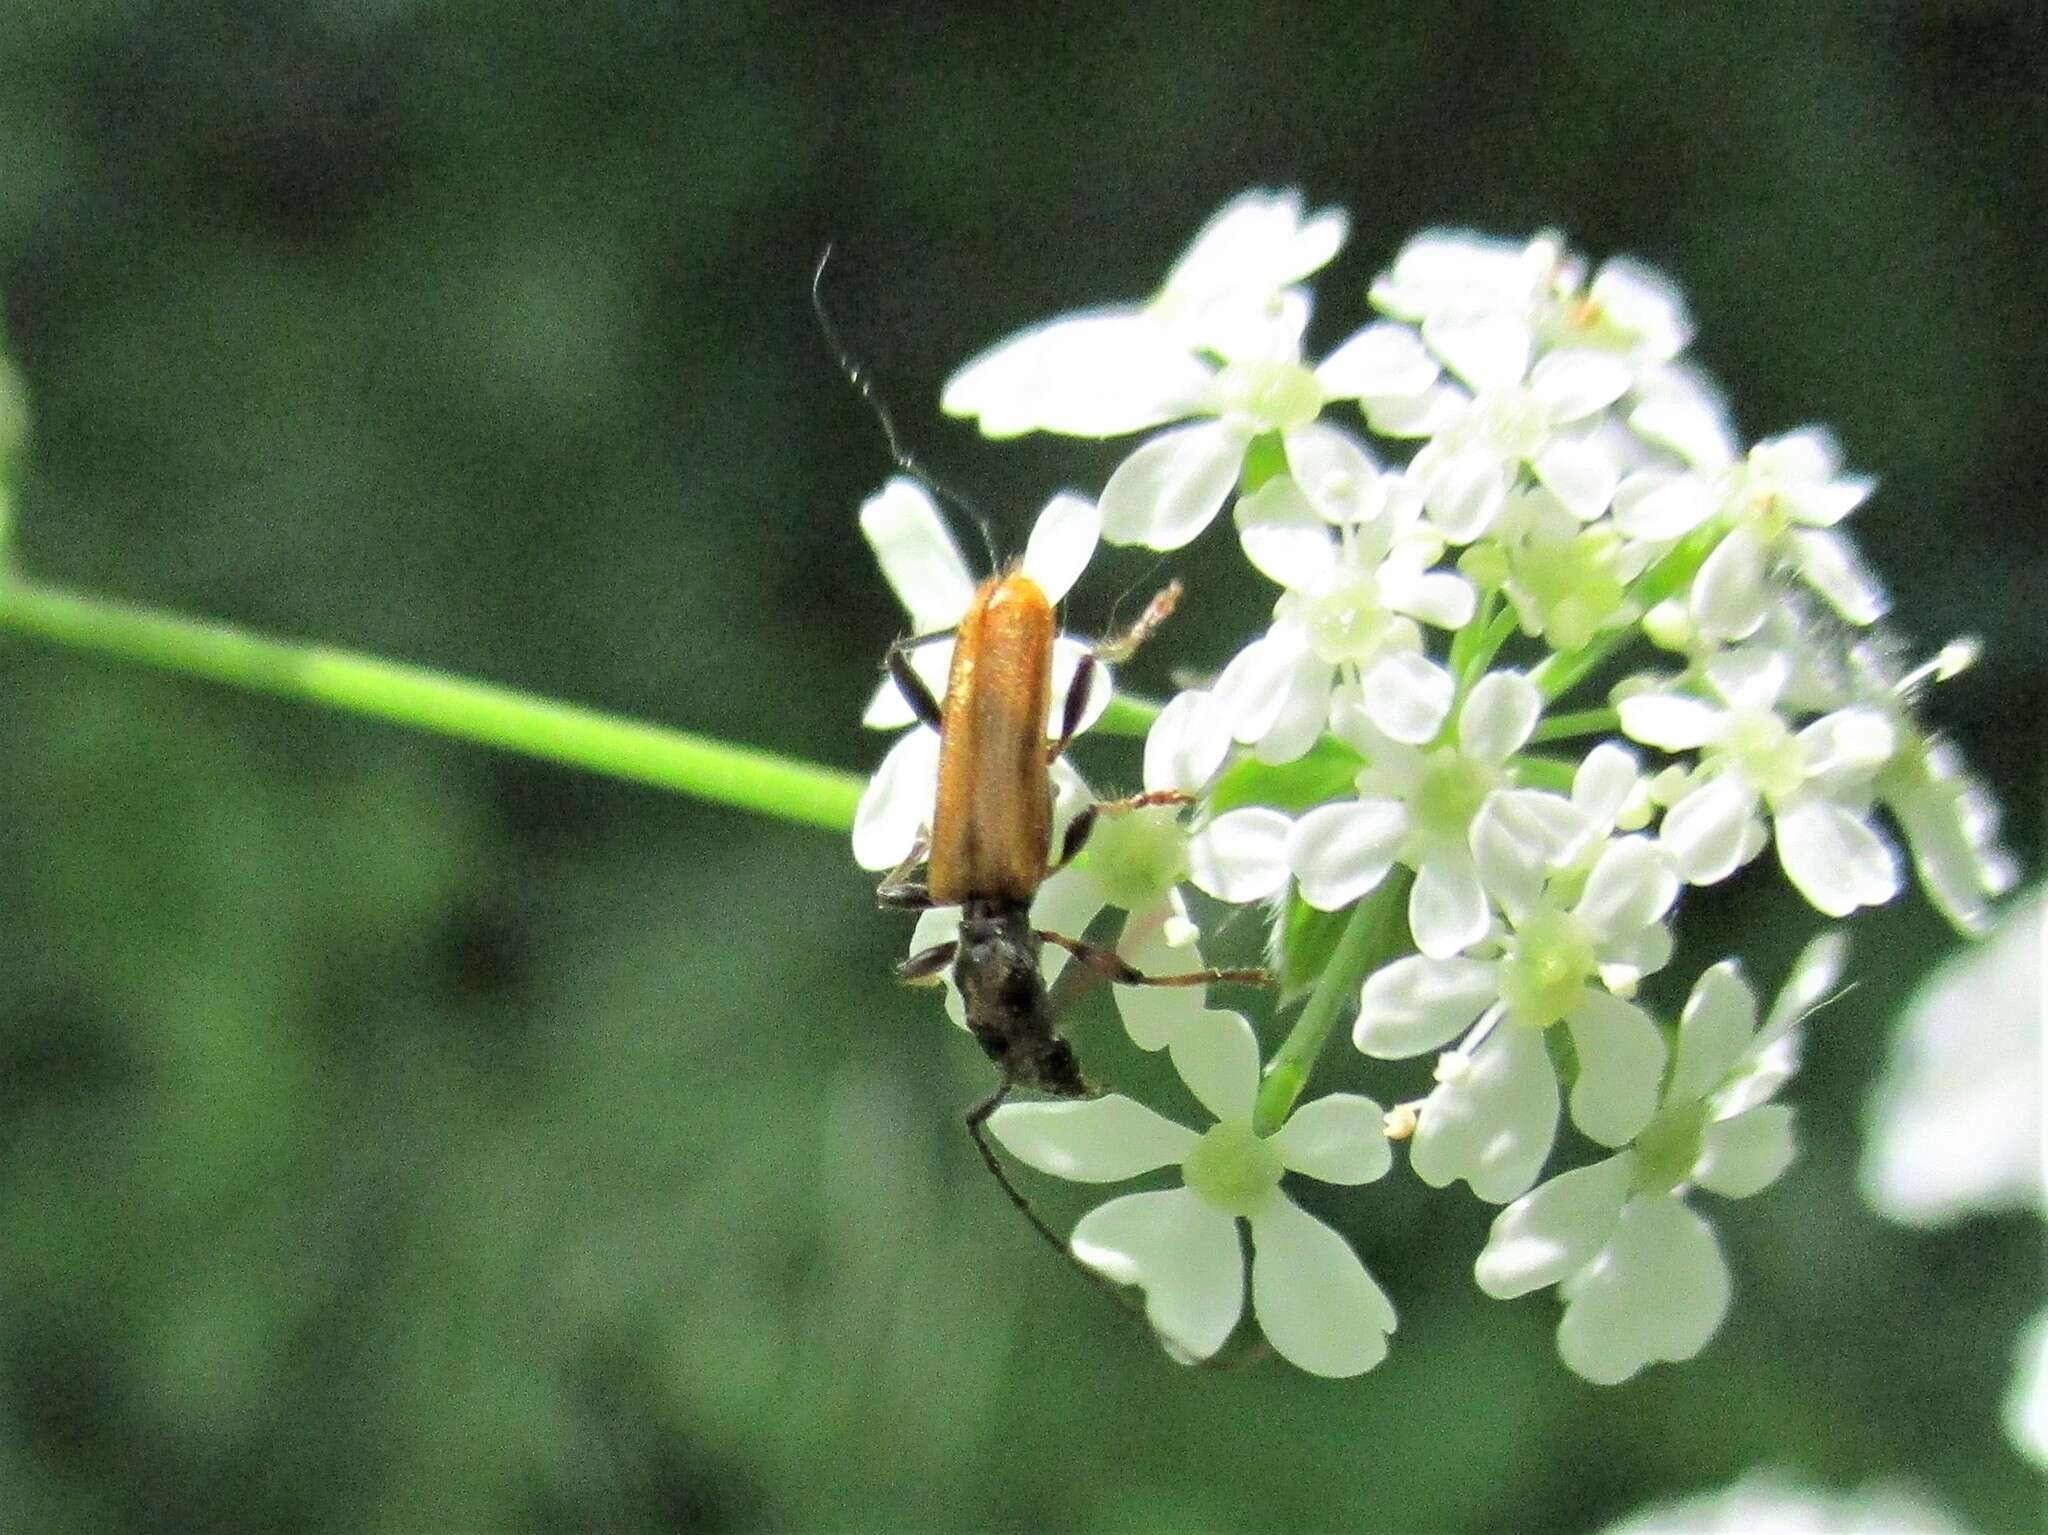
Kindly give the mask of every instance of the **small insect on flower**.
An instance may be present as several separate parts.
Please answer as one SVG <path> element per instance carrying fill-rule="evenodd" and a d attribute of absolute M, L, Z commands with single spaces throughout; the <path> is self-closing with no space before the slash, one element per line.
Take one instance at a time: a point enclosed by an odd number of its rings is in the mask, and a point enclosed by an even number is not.
<path fill-rule="evenodd" d="M 1158 977 L 1140 972 L 1111 951 L 1031 925 L 1030 905 L 1047 878 L 1079 855 L 1100 816 L 1189 801 L 1182 790 L 1159 790 L 1088 805 L 1070 822 L 1053 853 L 1051 767 L 1080 727 L 1099 660 L 1120 661 L 1136 650 L 1170 613 L 1181 592 L 1177 582 L 1162 590 L 1125 634 L 1085 652 L 1062 701 L 1057 736 L 1047 741 L 1056 623 L 1052 602 L 1032 577 L 1013 567 L 982 582 L 954 633 L 954 651 L 943 701 L 934 698 L 909 661 L 917 640 L 895 643 L 888 654 L 887 669 L 916 716 L 940 734 L 938 787 L 929 828 L 877 889 L 882 905 L 911 909 L 956 905 L 962 910 L 958 937 L 913 955 L 898 971 L 906 981 L 929 981 L 950 967 L 964 1003 L 968 1028 L 1002 1072 L 1001 1085 L 968 1119 L 978 1141 L 981 1124 L 1015 1085 L 1065 1098 L 1094 1096 L 1067 1041 L 1059 1034 L 1040 965 L 1043 943 L 1053 942 L 1105 980 L 1124 985 L 1196 986 L 1225 981 L 1265 982 L 1263 970 L 1208 969 Z M 921 862 L 926 878 L 912 878 Z"/>

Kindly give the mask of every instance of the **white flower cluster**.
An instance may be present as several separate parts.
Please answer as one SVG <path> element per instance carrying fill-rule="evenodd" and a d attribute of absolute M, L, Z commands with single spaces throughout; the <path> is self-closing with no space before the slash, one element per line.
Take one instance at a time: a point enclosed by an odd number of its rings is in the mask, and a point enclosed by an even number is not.
<path fill-rule="evenodd" d="M 1767 1101 L 1792 1068 L 1796 1026 L 1840 968 L 1834 939 L 1810 948 L 1760 1030 L 1755 997 L 1732 960 L 1705 972 L 1675 1026 L 1638 1001 L 1638 986 L 1668 963 L 1681 891 L 1727 879 L 1767 848 L 1817 911 L 1838 918 L 1898 894 L 1901 835 L 1931 898 L 1965 931 L 1980 931 L 2010 880 L 1988 800 L 1914 711 L 1923 689 L 1967 659 L 1962 646 L 1909 670 L 1877 626 L 1886 601 L 1840 526 L 1872 490 L 1817 427 L 1741 446 L 1713 389 L 1683 359 L 1691 321 L 1672 283 L 1628 260 L 1590 270 L 1551 235 L 1520 243 L 1454 232 L 1417 237 L 1369 287 L 1377 318 L 1317 361 L 1305 355 L 1310 277 L 1339 251 L 1347 220 L 1288 194 L 1247 193 L 1211 219 L 1150 301 L 1065 315 L 998 344 L 954 375 L 942 403 L 991 435 L 1144 436 L 1093 501 L 1062 494 L 1041 515 L 1021 567 L 1059 601 L 1103 543 L 1179 550 L 1229 511 L 1245 560 L 1276 589 L 1268 627 L 1150 717 L 1142 787 L 1194 800 L 1100 820 L 1082 856 L 1043 884 L 1033 923 L 1075 936 L 1105 907 L 1126 912 L 1117 952 L 1151 976 L 1201 969 L 1200 902 L 1266 905 L 1287 991 L 1315 993 L 1261 1080 L 1256 1035 L 1193 988 L 1117 987 L 1131 1041 L 1170 1057 L 1215 1125 L 1199 1136 L 1124 1098 L 1002 1107 L 989 1128 L 1015 1156 L 1046 1173 L 1094 1182 L 1179 1166 L 1182 1187 L 1116 1199 L 1082 1220 L 1071 1246 L 1081 1261 L 1145 1291 L 1150 1319 L 1183 1358 L 1215 1355 L 1243 1309 L 1238 1217 L 1250 1225 L 1252 1307 L 1273 1348 L 1307 1371 L 1354 1374 L 1382 1357 L 1394 1310 L 1342 1238 L 1280 1192 L 1286 1171 L 1353 1185 L 1387 1170 L 1387 1138 L 1410 1136 L 1414 1172 L 1504 1205 L 1476 1275 L 1498 1297 L 1558 1285 L 1564 1361 L 1597 1382 L 1695 1354 L 1719 1324 L 1730 1280 L 1692 1196 L 1754 1194 L 1792 1160 L 1791 1110 Z M 862 526 L 919 633 L 942 630 L 965 612 L 974 582 L 924 490 L 898 478 L 863 508 Z M 939 739 L 885 682 L 866 723 L 906 731 L 870 784 L 854 834 L 860 864 L 886 870 L 907 855 L 932 817 Z M 1388 1115 L 1355 1095 L 1295 1102 L 1341 997 L 1366 1057 L 1436 1055 L 1434 1088 Z M 1607 1156 L 1540 1184 L 1564 1113 Z M 1063 823 L 1091 793 L 1065 761 L 1054 766 Z M 922 918 L 912 951 L 946 940 L 958 913 Z M 930 644 L 915 663 L 937 693 L 948 647 Z M 1053 694 L 1060 699 L 1083 647 L 1062 639 Z M 1100 720 L 1111 691 L 1102 669 L 1082 723 Z"/>

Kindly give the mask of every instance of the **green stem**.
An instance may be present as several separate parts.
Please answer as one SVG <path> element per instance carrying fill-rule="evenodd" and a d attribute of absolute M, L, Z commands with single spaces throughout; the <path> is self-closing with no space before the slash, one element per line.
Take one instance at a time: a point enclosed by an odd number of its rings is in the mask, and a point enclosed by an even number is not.
<path fill-rule="evenodd" d="M 1596 708 L 1570 713 L 1561 714 L 1541 720 L 1531 735 L 1531 743 L 1573 738 L 1593 734 L 1611 733 L 1619 728 L 1618 710 L 1611 708 Z"/>
<path fill-rule="evenodd" d="M 1254 1131 L 1269 1136 L 1285 1123 L 1338 1021 L 1355 1002 L 1365 976 L 1403 944 L 1407 898 L 1411 877 L 1406 869 L 1397 865 L 1384 882 L 1356 904 L 1336 949 L 1289 1034 L 1265 1070 L 1254 1106 Z"/>
<path fill-rule="evenodd" d="M 1520 756 L 1511 760 L 1509 766 L 1512 779 L 1518 786 L 1544 789 L 1569 796 L 1576 776 L 1577 764 L 1559 759 L 1539 756 Z"/>
<path fill-rule="evenodd" d="M 1151 699 L 1117 692 L 1093 728 L 1094 734 L 1118 737 L 1144 737 L 1164 707 Z"/>
<path fill-rule="evenodd" d="M 662 788 L 803 824 L 839 830 L 849 829 L 865 781 L 857 775 L 471 680 L 333 648 L 280 641 L 236 628 L 15 579 L 0 578 L 0 627 L 161 669 L 366 715 Z"/>
<path fill-rule="evenodd" d="M 1515 632 L 1518 621 L 1512 607 L 1505 607 L 1487 620 L 1456 672 L 1460 697 L 1469 694 L 1472 687 L 1483 674 L 1509 636 Z"/>

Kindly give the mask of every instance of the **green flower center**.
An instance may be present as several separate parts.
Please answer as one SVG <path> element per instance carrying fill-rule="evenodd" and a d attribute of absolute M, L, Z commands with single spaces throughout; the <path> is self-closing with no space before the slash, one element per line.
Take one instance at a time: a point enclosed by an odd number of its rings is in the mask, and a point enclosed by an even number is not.
<path fill-rule="evenodd" d="M 1671 1105 L 1658 1114 L 1635 1140 L 1636 1167 L 1632 1183 L 1635 1191 L 1652 1194 L 1665 1194 L 1690 1178 L 1701 1157 L 1707 1109 L 1704 1103 L 1694 1100 Z"/>
<path fill-rule="evenodd" d="M 1516 582 L 1537 609 L 1545 636 L 1555 650 L 1573 651 L 1589 643 L 1599 626 L 1621 606 L 1626 588 L 1617 571 L 1621 551 L 1619 537 L 1608 529 L 1589 529 L 1566 540 L 1527 544 L 1513 551 L 1512 566 Z"/>
<path fill-rule="evenodd" d="M 1316 419 L 1325 402 L 1324 392 L 1309 370 L 1297 363 L 1263 361 L 1230 363 L 1215 379 L 1218 414 L 1238 421 L 1259 432 L 1277 432 L 1304 425 Z"/>
<path fill-rule="evenodd" d="M 1499 774 L 1486 764 L 1461 754 L 1453 747 L 1442 747 L 1427 759 L 1419 779 L 1407 800 L 1416 827 L 1431 838 L 1464 841 L 1471 824 L 1487 796 L 1498 786 Z"/>
<path fill-rule="evenodd" d="M 1109 904 L 1135 911 L 1152 905 L 1188 873 L 1187 832 L 1179 820 L 1177 806 L 1149 807 L 1121 815 L 1099 817 L 1085 846 L 1088 872 L 1102 890 Z"/>
<path fill-rule="evenodd" d="M 1732 712 L 1716 754 L 1730 763 L 1759 791 L 1774 802 L 1797 791 L 1806 778 L 1806 764 L 1803 749 L 1787 725 L 1775 714 L 1767 709 L 1739 709 Z"/>
<path fill-rule="evenodd" d="M 1306 599 L 1301 608 L 1312 648 L 1320 659 L 1332 665 L 1366 663 L 1381 651 L 1397 618 L 1382 602 L 1374 573 L 1351 566 L 1327 590 Z"/>
<path fill-rule="evenodd" d="M 1249 1215 L 1280 1182 L 1284 1166 L 1280 1152 L 1268 1141 L 1257 1136 L 1247 1123 L 1222 1122 L 1209 1129 L 1182 1164 L 1184 1184 L 1204 1201 L 1231 1215 Z"/>
<path fill-rule="evenodd" d="M 1551 908 L 1536 910 L 1516 928 L 1499 968 L 1501 996 L 1514 1023 L 1542 1029 L 1565 1018 L 1577 1005 L 1598 968 L 1596 949 L 1586 925 L 1571 913 Z"/>

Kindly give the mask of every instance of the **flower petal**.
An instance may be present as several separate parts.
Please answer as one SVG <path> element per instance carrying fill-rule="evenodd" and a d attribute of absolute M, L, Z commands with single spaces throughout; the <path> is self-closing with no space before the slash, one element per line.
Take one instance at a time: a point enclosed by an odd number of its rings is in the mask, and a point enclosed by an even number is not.
<path fill-rule="evenodd" d="M 1239 904 L 1265 899 L 1278 893 L 1287 881 L 1289 865 L 1287 854 L 1293 823 L 1280 811 L 1254 806 L 1230 811 L 1206 823 L 1188 840 L 1189 877 L 1198 888 L 1222 901 Z"/>
<path fill-rule="evenodd" d="M 1282 586 L 1304 590 L 1326 576 L 1337 559 L 1337 539 L 1330 525 L 1313 506 L 1292 476 L 1280 473 L 1253 493 L 1239 498 L 1232 515 L 1246 557 L 1257 570 Z"/>
<path fill-rule="evenodd" d="M 1281 435 L 1289 472 L 1312 507 L 1329 525 L 1355 525 L 1383 515 L 1387 503 L 1379 467 L 1363 443 L 1342 429 L 1318 420 L 1288 429 Z"/>
<path fill-rule="evenodd" d="M 1359 1185 L 1376 1180 L 1390 1170 L 1392 1158 L 1384 1127 L 1384 1111 L 1375 1100 L 1354 1094 L 1332 1093 L 1300 1106 L 1270 1140 L 1288 1169 L 1332 1184 Z"/>
<path fill-rule="evenodd" d="M 1489 672 L 1474 685 L 1459 715 L 1457 733 L 1461 752 L 1490 765 L 1499 765 L 1527 742 L 1541 713 L 1542 697 L 1534 683 L 1520 671 Z"/>
<path fill-rule="evenodd" d="M 1014 1158 L 1041 1172 L 1073 1181 L 1111 1183 L 1183 1161 L 1200 1139 L 1195 1132 L 1122 1095 L 1111 1095 L 1084 1101 L 1006 1103 L 987 1120 L 989 1132 Z"/>
<path fill-rule="evenodd" d="M 1484 445 L 1466 448 L 1441 458 L 1419 458 L 1415 467 L 1424 487 L 1426 508 L 1432 522 L 1449 542 L 1459 545 L 1477 540 L 1488 528 L 1505 503 L 1514 478 L 1514 465 L 1497 451 Z M 1379 429 L 1377 414 L 1373 424 Z"/>
<path fill-rule="evenodd" d="M 1058 604 L 1071 590 L 1095 552 L 1100 537 L 1101 519 L 1095 503 L 1073 493 L 1061 493 L 1049 500 L 1034 523 L 1022 562 L 1022 571 L 1040 587 L 1049 601 Z"/>
<path fill-rule="evenodd" d="M 1116 1008 L 1131 1039 L 1141 1050 L 1154 1051 L 1164 1048 L 1207 1009 L 1204 986 L 1121 986 L 1113 988 Z M 1156 909 L 1148 913 L 1131 912 L 1115 949 L 1118 956 L 1148 976 L 1169 976 L 1201 969 L 1206 964 L 1198 947 L 1192 942 L 1173 943 L 1163 912 Z"/>
<path fill-rule="evenodd" d="M 1622 938 L 1662 920 L 1676 899 L 1680 886 L 1668 854 L 1649 837 L 1632 834 L 1609 843 L 1593 867 L 1574 914 L 1602 937 Z"/>
<path fill-rule="evenodd" d="M 1434 959 L 1448 959 L 1483 939 L 1491 927 L 1491 909 L 1473 857 L 1468 850 L 1442 851 L 1428 859 L 1418 871 L 1410 890 L 1409 915 L 1411 934 L 1420 953 Z"/>
<path fill-rule="evenodd" d="M 1726 714 L 1703 700 L 1679 694 L 1645 693 L 1622 698 L 1616 706 L 1622 730 L 1632 739 L 1667 752 L 1691 751 L 1718 739 L 1726 725 Z"/>
<path fill-rule="evenodd" d="M 1396 650 L 1380 656 L 1363 672 L 1360 705 L 1373 724 L 1392 740 L 1417 746 L 1435 738 L 1455 698 L 1455 681 L 1450 672 L 1417 651 Z"/>
<path fill-rule="evenodd" d="M 1615 1236 L 1595 1261 L 1565 1284 L 1566 1310 L 1558 1330 L 1559 1353 L 1567 1367 L 1596 1384 L 1619 1384 L 1653 1361 L 1683 1361 L 1697 1354 L 1718 1327 L 1730 1299 L 1727 1270 L 1710 1227 L 1675 1198 L 1632 1198 L 1624 1208 Z"/>
<path fill-rule="evenodd" d="M 1277 1353 L 1302 1370 L 1324 1377 L 1348 1377 L 1369 1370 L 1386 1356 L 1386 1338 L 1396 1324 L 1394 1308 L 1342 1236 L 1277 1193 L 1250 1217 L 1253 1247 L 1252 1302 L 1258 1323 Z"/>
<path fill-rule="evenodd" d="M 1555 1137 L 1559 1102 L 1558 1082 L 1540 1031 L 1502 1022 L 1468 1058 L 1451 1056 L 1439 1063 L 1439 1083 L 1425 1102 L 1411 1152 L 1411 1167 L 1426 1183 L 1440 1187 L 1463 1177 L 1478 1197 L 1497 1203 L 1509 1202 L 1529 1189 L 1547 1159 Z M 1444 1065 L 1462 1059 L 1464 1070 L 1445 1076 Z"/>
<path fill-rule="evenodd" d="M 1679 873 L 1688 883 L 1699 885 L 1713 884 L 1729 876 L 1758 849 L 1752 831 L 1758 801 L 1756 793 L 1733 773 L 1723 773 L 1690 791 L 1667 811 L 1659 831 L 1659 842 L 1672 856 Z"/>
<path fill-rule="evenodd" d="M 1423 339 L 1446 367 L 1476 392 L 1518 386 L 1526 375 L 1534 340 L 1528 324 L 1517 316 L 1495 310 L 1441 311 L 1429 315 L 1422 324 Z"/>
<path fill-rule="evenodd" d="M 1704 476 L 1648 470 L 1627 476 L 1617 485 L 1612 502 L 1615 527 L 1631 538 L 1659 542 L 1683 537 L 1713 514 L 1716 504 L 1712 485 Z"/>
<path fill-rule="evenodd" d="M 1176 694 L 1154 720 L 1147 734 L 1143 770 L 1144 787 L 1150 791 L 1176 789 L 1198 793 L 1221 767 L 1232 743 L 1226 719 L 1209 692 L 1189 690 Z"/>
<path fill-rule="evenodd" d="M 1551 352 L 1538 361 L 1529 375 L 1528 392 L 1545 406 L 1553 423 L 1568 423 L 1589 416 L 1620 399 L 1631 385 L 1631 372 L 1621 360 L 1596 350 L 1569 348 Z"/>
<path fill-rule="evenodd" d="M 860 525 L 881 566 L 886 580 L 910 615 L 914 631 L 920 635 L 944 630 L 957 623 L 969 606 L 976 584 L 929 494 L 916 481 L 901 475 L 892 477 L 880 491 L 862 503 Z"/>
<path fill-rule="evenodd" d="M 1675 1062 L 1666 1101 L 1701 1101 L 1723 1081 L 1749 1047 L 1756 1029 L 1756 997 L 1735 962 L 1727 959 L 1705 970 L 1693 987 L 1680 1019 Z"/>
<path fill-rule="evenodd" d="M 1848 940 L 1840 931 L 1827 931 L 1812 939 L 1796 958 L 1771 1007 L 1757 1043 L 1763 1046 L 1775 1041 L 1809 1014 L 1834 987 L 1846 963 Z"/>
<path fill-rule="evenodd" d="M 1611 1147 L 1635 1137 L 1655 1115 L 1667 1051 L 1660 1031 L 1643 1010 L 1604 991 L 1590 989 L 1566 1020 L 1580 1068 L 1570 1097 L 1573 1122 L 1591 1139 Z"/>
<path fill-rule="evenodd" d="M 1560 437 L 1552 440 L 1530 464 L 1538 481 L 1581 522 L 1592 522 L 1611 505 L 1620 481 L 1620 468 L 1610 450 L 1593 439 Z"/>
<path fill-rule="evenodd" d="M 1626 1152 L 1558 1175 L 1504 1208 L 1493 1221 L 1488 1240 L 1475 1265 L 1475 1277 L 1482 1290 L 1497 1299 L 1510 1299 L 1558 1282 L 1589 1264 L 1611 1238 L 1618 1224 L 1637 1161 L 1632 1152 Z"/>
<path fill-rule="evenodd" d="M 1226 1010 L 1210 1009 L 1181 1025 L 1168 1045 L 1173 1065 L 1192 1093 L 1219 1122 L 1250 1123 L 1258 1084 L 1260 1057 L 1256 1036 L 1242 1016 Z"/>
<path fill-rule="evenodd" d="M 940 406 L 949 416 L 978 418 L 984 436 L 1003 439 L 1038 430 L 1095 439 L 1140 431 L 1187 415 L 1207 387 L 1212 372 L 1173 334 L 1137 309 L 1112 308 L 1062 317 L 1021 332 L 972 359 L 945 384 Z"/>
<path fill-rule="evenodd" d="M 1374 322 L 1343 341 L 1315 370 L 1315 379 L 1331 399 L 1384 398 L 1408 398 L 1422 395 L 1438 380 L 1440 370 L 1412 329 L 1389 322 Z"/>
<path fill-rule="evenodd" d="M 1138 544 L 1164 551 L 1180 548 L 1197 536 L 1213 520 L 1237 480 L 1246 445 L 1243 435 L 1216 422 L 1202 422 L 1165 431 L 1136 450 L 1113 472 L 1099 500 L 1104 538 L 1115 544 Z"/>
<path fill-rule="evenodd" d="M 1706 557 L 1694 579 L 1689 600 L 1689 610 L 1702 635 L 1721 640 L 1739 640 L 1760 628 L 1769 610 L 1770 592 L 1765 577 L 1768 555 L 1765 546 L 1747 525 L 1738 526 L 1724 537 Z"/>
<path fill-rule="evenodd" d="M 1900 873 L 1897 853 L 1863 820 L 1821 795 L 1800 793 L 1790 804 L 1780 805 L 1775 818 L 1776 843 L 1781 863 L 1792 883 L 1823 914 L 1840 918 L 1863 906 L 1876 906 L 1890 901 L 1900 890 Z"/>
<path fill-rule="evenodd" d="M 1464 958 L 1436 960 L 1412 955 L 1381 967 L 1365 980 L 1353 1035 L 1354 1044 L 1363 1054 L 1382 1059 L 1401 1059 L 1442 1047 L 1472 1024 L 1499 999 L 1494 965 Z"/>
<path fill-rule="evenodd" d="M 1604 832 L 1613 828 L 1640 780 L 1641 770 L 1635 755 L 1619 744 L 1609 741 L 1595 746 L 1574 773 L 1570 800 L 1592 826 Z"/>
<path fill-rule="evenodd" d="M 1147 1319 L 1173 1349 L 1198 1362 L 1217 1353 L 1243 1313 L 1245 1265 L 1235 1220 L 1184 1188 L 1122 1196 L 1085 1215 L 1073 1231 L 1069 1246 L 1077 1259 L 1120 1283 L 1140 1286 L 1145 1291 Z"/>
<path fill-rule="evenodd" d="M 1755 1194 L 1777 1179 L 1790 1165 L 1796 1154 L 1793 1110 L 1784 1104 L 1766 1104 L 1706 1126 L 1701 1157 L 1694 1170 L 1694 1180 L 1702 1187 L 1728 1198 L 1744 1198 Z"/>
<path fill-rule="evenodd" d="M 1799 573 L 1846 621 L 1863 627 L 1876 622 L 1889 610 L 1889 600 L 1880 582 L 1849 539 L 1831 532 L 1794 530 L 1787 535 Z"/>
<path fill-rule="evenodd" d="M 909 853 L 920 831 L 929 826 L 936 802 L 939 740 L 937 732 L 922 727 L 908 732 L 893 745 L 864 790 L 856 808 L 852 837 L 854 856 L 859 867 L 872 870 L 891 869 Z"/>

